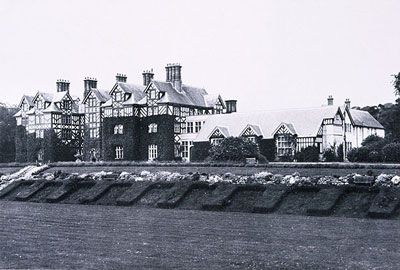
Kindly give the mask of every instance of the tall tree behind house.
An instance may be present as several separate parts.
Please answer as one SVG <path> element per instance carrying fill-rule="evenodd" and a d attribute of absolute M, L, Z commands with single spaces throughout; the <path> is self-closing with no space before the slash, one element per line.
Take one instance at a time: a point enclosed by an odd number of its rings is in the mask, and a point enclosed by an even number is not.
<path fill-rule="evenodd" d="M 7 106 L 6 104 L 0 103 L 0 163 L 15 162 L 15 142 L 14 144 L 15 136 L 16 122 L 13 116 L 17 111 L 18 109 L 14 107 Z"/>

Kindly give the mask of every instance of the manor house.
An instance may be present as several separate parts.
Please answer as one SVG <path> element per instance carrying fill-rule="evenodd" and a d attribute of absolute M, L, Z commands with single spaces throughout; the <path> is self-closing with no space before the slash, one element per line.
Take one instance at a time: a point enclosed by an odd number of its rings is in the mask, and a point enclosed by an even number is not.
<path fill-rule="evenodd" d="M 131 84 L 125 74 L 117 74 L 115 82 L 110 89 L 98 89 L 96 79 L 87 77 L 83 81 L 83 98 L 70 95 L 70 82 L 63 80 L 57 80 L 55 93 L 39 91 L 33 96 L 23 96 L 19 105 L 20 111 L 14 115 L 17 121 L 16 144 L 16 162 L 74 160 L 78 158 L 88 161 L 109 160 L 151 160 L 169 161 L 173 160 L 200 161 L 205 159 L 211 146 L 220 143 L 222 139 L 230 136 L 243 137 L 256 143 L 262 155 L 266 156 L 268 160 L 283 160 L 308 146 L 317 146 L 321 153 L 328 148 L 336 148 L 342 143 L 344 147 L 344 156 L 352 147 L 359 147 L 366 137 L 373 134 L 384 137 L 383 126 L 367 112 L 351 108 L 349 99 L 343 106 L 335 106 L 331 95 L 326 106 L 310 108 L 239 113 L 236 100 L 225 100 L 218 94 L 209 94 L 205 89 L 184 84 L 182 78 L 182 66 L 178 64 L 169 64 L 165 67 L 166 81 L 156 80 L 152 69 L 142 72 L 143 80 L 141 84 Z"/>

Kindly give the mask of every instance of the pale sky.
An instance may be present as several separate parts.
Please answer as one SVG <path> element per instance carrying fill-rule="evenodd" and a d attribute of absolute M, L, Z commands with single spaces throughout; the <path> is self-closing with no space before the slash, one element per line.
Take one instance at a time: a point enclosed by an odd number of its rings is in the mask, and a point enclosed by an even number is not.
<path fill-rule="evenodd" d="M 116 73 L 128 74 L 128 82 L 142 84 L 142 70 L 154 68 L 156 80 L 165 80 L 165 64 L 176 62 L 181 63 L 183 83 L 203 87 L 210 93 L 220 93 L 224 99 L 238 99 L 238 111 L 262 110 L 319 106 L 326 103 L 326 98 L 330 93 L 335 97 L 335 104 L 342 104 L 345 98 L 350 98 L 353 105 L 372 105 L 395 101 L 391 74 L 400 72 L 400 1 L 301 0 L 273 1 L 259 0 L 225 1 L 211 0 L 207 1 L 169 0 L 140 1 L 106 0 L 87 1 L 27 0 L 0 0 L 0 101 L 12 104 L 18 103 L 23 93 L 33 95 L 37 90 L 55 92 L 56 79 L 68 79 L 71 83 L 71 93 L 77 95 L 83 95 L 83 80 L 85 76 L 97 77 L 99 88 L 110 89 L 114 83 Z"/>

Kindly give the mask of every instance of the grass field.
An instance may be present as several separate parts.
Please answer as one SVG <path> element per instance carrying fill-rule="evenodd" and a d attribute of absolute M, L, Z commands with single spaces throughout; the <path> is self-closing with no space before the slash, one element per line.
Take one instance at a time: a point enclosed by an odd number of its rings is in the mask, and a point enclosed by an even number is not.
<path fill-rule="evenodd" d="M 266 215 L 231 212 L 212 212 L 104 206 L 30 203 L 0 201 L 0 269 L 398 269 L 400 253 L 400 223 L 396 220 L 374 220 L 333 217 L 326 218 L 284 215 Z"/>

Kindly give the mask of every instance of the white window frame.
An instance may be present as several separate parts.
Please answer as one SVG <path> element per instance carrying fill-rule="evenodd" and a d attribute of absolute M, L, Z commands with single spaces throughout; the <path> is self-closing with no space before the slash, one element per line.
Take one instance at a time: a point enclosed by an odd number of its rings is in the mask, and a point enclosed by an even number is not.
<path fill-rule="evenodd" d="M 279 134 L 276 139 L 277 153 L 278 156 L 282 156 L 294 154 L 292 152 L 292 146 L 291 139 L 289 134 Z"/>
<path fill-rule="evenodd" d="M 158 129 L 158 125 L 155 123 L 151 123 L 150 125 L 149 123 L 148 129 L 148 133 L 157 133 Z"/>
<path fill-rule="evenodd" d="M 115 149 L 115 158 L 116 160 L 120 160 L 124 159 L 124 150 L 123 146 L 116 146 Z"/>
<path fill-rule="evenodd" d="M 114 135 L 120 134 L 124 134 L 124 132 L 123 125 L 121 124 L 117 124 L 119 125 L 115 125 L 114 128 Z"/>
<path fill-rule="evenodd" d="M 188 133 L 193 133 L 194 129 L 193 124 L 193 122 L 187 122 L 187 130 L 186 128 L 187 132 Z"/>
<path fill-rule="evenodd" d="M 211 138 L 210 141 L 211 145 L 214 146 L 221 144 L 221 143 L 224 138 Z"/>
<path fill-rule="evenodd" d="M 158 155 L 158 149 L 157 145 L 153 144 L 148 146 L 148 160 L 152 161 L 156 159 L 157 159 Z"/>

